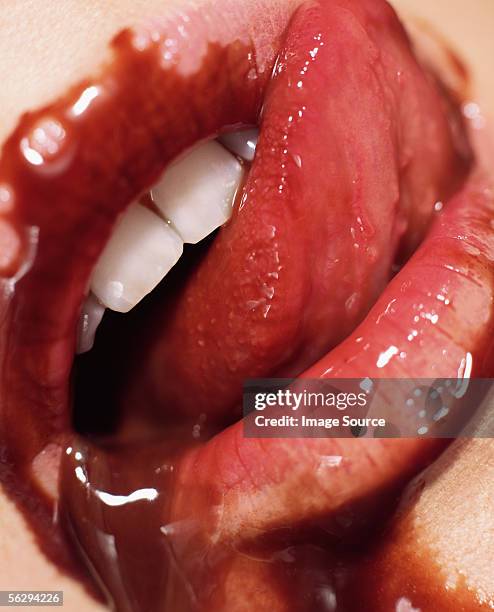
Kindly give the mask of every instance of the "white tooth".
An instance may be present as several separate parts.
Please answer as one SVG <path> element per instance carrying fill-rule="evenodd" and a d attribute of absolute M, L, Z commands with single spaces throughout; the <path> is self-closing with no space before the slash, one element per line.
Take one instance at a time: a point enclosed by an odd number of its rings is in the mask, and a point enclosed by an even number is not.
<path fill-rule="evenodd" d="M 84 353 L 90 351 L 93 347 L 96 331 L 103 317 L 105 310 L 105 308 L 91 292 L 83 304 L 79 323 L 77 349 L 78 354 Z"/>
<path fill-rule="evenodd" d="M 110 309 L 120 312 L 127 312 L 131 309 L 162 280 L 179 259 L 183 251 L 183 242 L 179 235 L 164 221 L 157 215 L 142 205 L 135 203 L 120 218 L 95 268 L 91 283 L 91 289 L 100 301 Z"/>
<path fill-rule="evenodd" d="M 195 244 L 227 221 L 231 215 L 235 195 L 242 181 L 243 169 L 241 163 L 223 147 L 215 141 L 210 141 L 197 147 L 185 157 L 169 166 L 161 179 L 151 191 L 152 199 L 165 218 L 169 219 L 177 231 L 185 242 Z"/>
<path fill-rule="evenodd" d="M 258 140 L 259 130 L 255 128 L 232 132 L 223 135 L 218 139 L 223 145 L 235 154 L 247 161 L 252 161 L 254 158 Z"/>

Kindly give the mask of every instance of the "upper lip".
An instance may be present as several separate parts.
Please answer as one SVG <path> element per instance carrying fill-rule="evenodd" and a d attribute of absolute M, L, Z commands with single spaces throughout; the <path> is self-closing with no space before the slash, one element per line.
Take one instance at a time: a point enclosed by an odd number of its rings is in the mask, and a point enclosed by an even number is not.
<path fill-rule="evenodd" d="M 11 451 L 18 460 L 32 458 L 53 434 L 68 427 L 68 381 L 73 359 L 76 324 L 89 275 L 119 212 L 156 180 L 169 160 L 191 145 L 232 125 L 255 124 L 283 30 L 296 3 L 269 3 L 268 13 L 273 15 L 268 27 L 260 16 L 246 21 L 241 9 L 234 9 L 227 28 L 220 17 L 226 6 L 210 7 L 208 11 L 192 11 L 149 22 L 145 27 L 121 32 L 112 43 L 114 58 L 112 64 L 93 80 L 87 79 L 54 103 L 26 115 L 3 147 L 0 184 L 14 192 L 15 204 L 5 218 L 24 243 L 17 265 L 2 272 L 15 280 L 15 289 L 6 302 L 6 318 L 3 327 L 3 355 L 8 354 L 2 373 L 8 395 L 1 398 L 5 424 L 9 414 L 24 415 L 32 433 L 30 449 L 12 435 Z M 210 50 L 206 75 L 216 86 L 208 87 L 194 77 L 195 65 Z M 134 87 L 134 74 L 143 74 L 139 89 Z M 15 335 L 8 335 L 9 321 L 15 320 Z M 239 42 L 223 48 L 221 42 L 233 38 Z"/>

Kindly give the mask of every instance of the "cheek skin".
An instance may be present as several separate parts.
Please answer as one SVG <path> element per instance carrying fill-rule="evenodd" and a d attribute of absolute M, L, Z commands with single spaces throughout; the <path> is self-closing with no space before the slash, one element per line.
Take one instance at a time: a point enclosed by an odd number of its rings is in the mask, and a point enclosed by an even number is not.
<path fill-rule="evenodd" d="M 68 611 L 91 612 L 103 612 L 106 608 L 97 603 L 86 593 L 81 585 L 67 576 L 61 574 L 40 552 L 38 546 L 24 520 L 14 505 L 0 490 L 0 585 L 1 589 L 18 590 L 64 590 L 65 607 Z"/>
<path fill-rule="evenodd" d="M 470 6 L 460 0 L 436 0 L 432 3 L 425 0 L 389 0 L 402 19 L 420 27 L 421 23 L 430 24 L 433 32 L 437 32 L 458 55 L 466 65 L 471 83 L 471 98 L 480 105 L 484 114 L 494 118 L 494 82 L 492 78 L 492 73 L 494 65 L 494 40 L 491 33 L 494 16 L 494 7 L 491 0 L 477 0 Z"/>

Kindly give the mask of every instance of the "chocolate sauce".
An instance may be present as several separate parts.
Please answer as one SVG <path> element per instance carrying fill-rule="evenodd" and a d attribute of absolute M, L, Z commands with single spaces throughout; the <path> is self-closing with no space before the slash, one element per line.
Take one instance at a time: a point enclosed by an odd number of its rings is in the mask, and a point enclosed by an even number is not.
<path fill-rule="evenodd" d="M 391 494 L 384 514 L 371 512 L 372 502 L 363 500 L 368 516 L 351 538 L 344 541 L 338 535 L 357 518 L 344 508 L 332 524 L 324 520 L 273 530 L 242 541 L 224 538 L 208 529 L 211 508 L 220 507 L 211 490 L 202 490 L 199 484 L 187 482 L 180 475 L 180 454 L 184 452 L 183 433 L 176 432 L 171 440 L 142 444 L 90 443 L 77 437 L 67 449 L 63 465 L 61 486 L 65 527 L 80 551 L 111 607 L 121 612 L 149 611 L 194 612 L 200 610 L 231 610 L 248 598 L 252 609 L 261 609 L 271 597 L 276 610 L 309 610 L 313 612 L 341 609 L 342 602 L 349 600 L 352 589 L 352 577 L 371 545 L 376 529 L 393 510 L 396 497 Z M 368 530 L 371 520 L 375 529 Z"/>
<path fill-rule="evenodd" d="M 176 558 L 173 542 L 166 531 L 175 482 L 173 448 L 176 442 L 142 445 L 138 447 L 99 448 L 78 438 L 66 450 L 61 482 L 62 508 L 66 527 L 89 564 L 94 576 L 114 608 L 122 612 L 132 612 L 140 610 L 194 610 L 194 596 Z"/>
<path fill-rule="evenodd" d="M 283 30 L 289 15 L 282 13 L 273 32 L 273 48 L 257 42 L 262 36 L 261 27 L 240 23 L 237 37 L 230 32 L 223 45 L 214 30 L 221 20 L 196 13 L 180 15 L 152 29 L 122 31 L 112 43 L 113 58 L 100 74 L 77 85 L 57 102 L 25 115 L 3 148 L 0 175 L 2 225 L 0 241 L 13 247 L 0 259 L 2 283 L 0 353 L 2 365 L 0 438 L 2 455 L 1 480 L 25 510 L 46 552 L 66 565 L 70 554 L 55 537 L 44 538 L 42 534 L 52 532 L 53 501 L 42 495 L 31 473 L 32 461 L 50 441 L 65 445 L 66 433 L 71 430 L 69 382 L 75 347 L 75 331 L 88 277 L 119 213 L 151 186 L 171 159 L 196 142 L 231 126 L 256 123 L 274 60 L 275 39 Z M 7 231 L 14 234 L 19 245 L 6 241 Z M 172 39 L 179 42 L 171 50 L 167 44 Z"/>

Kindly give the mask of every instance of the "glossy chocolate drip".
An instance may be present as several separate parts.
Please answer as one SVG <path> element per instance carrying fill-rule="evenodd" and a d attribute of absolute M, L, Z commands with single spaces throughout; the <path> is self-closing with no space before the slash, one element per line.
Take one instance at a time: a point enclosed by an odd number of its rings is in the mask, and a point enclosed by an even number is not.
<path fill-rule="evenodd" d="M 61 482 L 64 514 L 67 527 L 113 606 L 121 612 L 164 610 L 169 609 L 166 599 L 171 597 L 176 610 L 193 610 L 192 597 L 187 579 L 180 571 L 180 566 L 174 563 L 174 553 L 164 532 L 174 490 L 174 475 L 175 465 L 172 447 L 176 442 L 125 448 L 99 448 L 76 438 L 74 444 L 66 450 Z"/>

